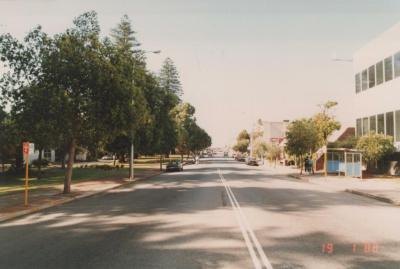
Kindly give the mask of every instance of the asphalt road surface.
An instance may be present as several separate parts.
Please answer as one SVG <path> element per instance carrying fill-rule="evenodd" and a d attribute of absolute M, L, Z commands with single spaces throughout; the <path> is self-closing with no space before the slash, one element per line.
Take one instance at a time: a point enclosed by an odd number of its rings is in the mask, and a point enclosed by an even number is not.
<path fill-rule="evenodd" d="M 400 268 L 400 208 L 362 197 L 326 189 L 320 186 L 296 181 L 273 171 L 254 167 L 248 167 L 242 163 L 226 160 L 213 160 L 186 167 L 184 172 L 166 174 L 100 195 L 73 202 L 0 224 L 0 268 L 138 268 L 142 269 L 151 268 L 308 268 L 386 268 Z"/>

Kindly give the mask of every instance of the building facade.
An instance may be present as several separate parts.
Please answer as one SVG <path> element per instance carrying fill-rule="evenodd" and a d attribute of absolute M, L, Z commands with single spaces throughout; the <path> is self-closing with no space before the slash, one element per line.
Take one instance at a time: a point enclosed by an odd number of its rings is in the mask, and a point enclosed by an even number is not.
<path fill-rule="evenodd" d="M 54 162 L 55 160 L 55 150 L 51 149 L 46 149 L 42 151 L 42 159 L 50 162 Z M 39 159 L 39 150 L 33 150 L 33 151 L 29 153 L 29 158 L 30 162 L 32 162 Z M 34 148 L 34 144 L 31 143 L 31 147 Z"/>
<path fill-rule="evenodd" d="M 378 37 L 371 41 L 354 54 L 353 58 L 354 62 L 355 94 L 355 105 L 354 109 L 355 117 L 356 135 L 361 136 L 372 132 L 384 134 L 393 137 L 396 148 L 400 151 L 400 23 L 399 23 Z"/>
<path fill-rule="evenodd" d="M 260 120 L 254 124 L 253 128 L 253 132 L 257 132 L 262 133 L 263 139 L 264 142 L 268 143 L 272 143 L 279 144 L 285 139 L 286 135 L 287 128 L 289 123 L 289 121 L 287 120 L 280 122 L 264 121 L 260 121 Z"/>

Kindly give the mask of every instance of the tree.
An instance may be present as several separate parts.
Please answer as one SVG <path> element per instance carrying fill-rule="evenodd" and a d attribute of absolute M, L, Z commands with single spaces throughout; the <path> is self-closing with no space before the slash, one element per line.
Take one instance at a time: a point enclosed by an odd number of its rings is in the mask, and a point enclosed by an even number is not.
<path fill-rule="evenodd" d="M 302 173 L 303 165 L 302 159 L 304 155 L 314 152 L 318 147 L 320 139 L 319 133 L 315 127 L 313 120 L 309 119 L 302 119 L 300 120 L 296 120 L 290 123 L 287 130 L 286 136 L 287 140 L 286 147 L 286 151 L 291 155 L 295 156 L 300 159 L 300 173 Z"/>
<path fill-rule="evenodd" d="M 211 146 L 212 142 L 212 141 L 211 137 L 207 134 L 207 132 L 196 124 L 196 122 L 193 122 L 189 130 L 189 144 L 188 142 L 189 151 L 196 155 L 201 151 Z"/>
<path fill-rule="evenodd" d="M 123 135 L 119 135 L 114 138 L 111 142 L 106 145 L 106 150 L 115 154 L 117 159 L 121 162 L 125 162 L 125 156 L 129 153 L 130 147 L 130 140 L 128 136 Z"/>
<path fill-rule="evenodd" d="M 267 155 L 269 159 L 269 160 L 274 161 L 274 164 L 276 168 L 276 166 L 277 160 L 280 159 L 282 151 L 278 144 L 268 144 L 267 147 Z"/>
<path fill-rule="evenodd" d="M 386 156 L 394 152 L 395 149 L 393 145 L 393 138 L 389 136 L 385 137 L 385 134 L 369 134 L 364 136 L 360 137 L 357 143 L 357 148 L 363 152 L 363 159 L 367 162 L 369 168 L 373 164 L 377 169 L 377 162 Z"/>
<path fill-rule="evenodd" d="M 253 153 L 262 158 L 262 159 L 266 156 L 268 149 L 268 148 L 267 144 L 263 141 L 261 137 L 260 137 L 256 139 L 253 144 Z"/>
<path fill-rule="evenodd" d="M 87 140 L 95 138 L 107 141 L 139 120 L 135 110 L 134 101 L 137 96 L 135 91 L 131 88 L 129 83 L 120 68 L 112 46 L 105 40 L 103 44 L 99 38 L 100 30 L 95 12 L 88 12 L 77 17 L 74 21 L 74 27 L 54 37 L 52 41 L 52 47 L 48 54 L 42 59 L 44 68 L 44 80 L 47 85 L 53 85 L 52 92 L 57 98 L 58 102 L 57 118 L 62 119 L 62 125 L 64 129 L 63 135 L 68 145 L 68 160 L 64 186 L 64 193 L 69 193 L 71 189 L 72 169 L 77 145 L 84 145 Z"/>
<path fill-rule="evenodd" d="M 54 125 L 54 121 L 50 120 L 52 111 L 58 106 L 52 103 L 52 96 L 49 92 L 50 88 L 43 80 L 43 56 L 48 53 L 51 43 L 46 34 L 41 31 L 41 27 L 39 26 L 27 34 L 22 43 L 9 34 L 0 35 L 0 50 L 1 60 L 8 71 L 0 78 L 0 86 L 3 94 L 2 103 L 9 103 L 11 108 L 11 120 L 14 124 L 14 128 L 15 134 L 18 139 L 16 150 L 16 165 L 17 169 L 22 168 L 22 159 L 19 146 L 23 141 L 29 141 L 34 143 L 39 152 L 39 171 L 41 167 L 41 162 L 42 152 L 44 148 L 50 146 L 56 126 Z"/>
<path fill-rule="evenodd" d="M 328 138 L 334 131 L 339 130 L 340 130 L 341 126 L 340 122 L 336 121 L 334 116 L 333 116 L 331 112 L 332 108 L 333 108 L 338 105 L 338 103 L 334 101 L 327 101 L 327 102 L 321 105 L 320 104 L 321 111 L 318 113 L 312 118 L 314 122 L 314 125 L 318 132 L 319 140 L 319 146 L 326 146 L 328 142 Z"/>
<path fill-rule="evenodd" d="M 18 148 L 18 138 L 16 134 L 16 127 L 9 113 L 5 111 L 0 106 L 0 142 L 1 140 L 0 147 L 0 159 L 2 167 L 2 172 L 5 172 L 5 163 L 9 161 L 15 154 Z"/>
<path fill-rule="evenodd" d="M 174 118 L 176 126 L 177 138 L 177 144 L 176 146 L 181 155 L 182 160 L 183 159 L 183 155 L 190 152 L 189 139 L 190 141 L 190 130 L 195 122 L 194 116 L 195 110 L 193 106 L 188 103 L 179 103 L 171 112 Z"/>
<path fill-rule="evenodd" d="M 58 133 L 61 132 L 60 126 L 53 116 L 56 111 L 57 102 L 53 100 L 53 96 L 51 92 L 51 88 L 42 87 L 33 85 L 24 89 L 20 100 L 12 108 L 12 113 L 17 127 L 18 125 L 19 132 L 25 141 L 29 141 L 35 144 L 35 148 L 39 153 L 37 165 L 39 172 L 39 177 L 41 171 L 43 150 L 46 149 L 54 148 L 57 144 Z"/>
<path fill-rule="evenodd" d="M 246 153 L 248 150 L 248 149 L 250 142 L 250 137 L 249 133 L 245 130 L 242 130 L 239 134 L 237 138 L 236 144 L 233 147 L 234 150 L 242 153 Z"/>
<path fill-rule="evenodd" d="M 171 58 L 166 58 L 161 69 L 159 77 L 160 83 L 160 87 L 174 94 L 178 97 L 182 97 L 182 88 L 178 72 Z"/>
<path fill-rule="evenodd" d="M 128 16 L 125 14 L 121 19 L 121 20 L 117 26 L 117 27 L 112 29 L 111 34 L 111 36 L 113 39 L 119 50 L 126 51 L 136 52 L 132 50 L 140 46 L 140 45 L 135 36 L 136 33 L 132 28 L 131 22 Z"/>

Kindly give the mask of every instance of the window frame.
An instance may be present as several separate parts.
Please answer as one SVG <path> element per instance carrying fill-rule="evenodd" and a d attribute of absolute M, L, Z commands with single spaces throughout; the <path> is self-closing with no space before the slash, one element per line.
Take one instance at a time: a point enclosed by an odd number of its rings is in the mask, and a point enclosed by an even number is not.
<path fill-rule="evenodd" d="M 368 88 L 372 88 L 375 87 L 376 83 L 376 76 L 375 65 L 373 65 L 368 68 Z"/>
<path fill-rule="evenodd" d="M 374 132 L 372 133 L 377 133 L 377 116 L 375 115 L 371 116 L 369 118 L 369 131 L 370 133 Z M 372 130 L 372 125 L 373 127 L 374 130 Z M 373 118 L 373 122 L 372 120 Z M 374 125 L 373 123 L 374 121 Z"/>
<path fill-rule="evenodd" d="M 384 67 L 383 60 L 375 64 L 375 72 L 376 82 L 376 86 L 377 86 L 385 82 L 384 75 Z M 378 71 L 380 67 L 380 70 L 381 80 L 377 79 L 379 78 L 378 76 L 379 72 Z"/>
<path fill-rule="evenodd" d="M 386 130 L 385 121 L 385 114 L 383 113 L 377 115 L 377 133 L 380 134 L 385 134 Z M 383 124 L 382 129 L 380 129 L 381 125 L 380 127 L 380 117 L 381 119 Z"/>
<path fill-rule="evenodd" d="M 394 121 L 394 112 L 392 111 L 388 112 L 386 112 L 385 115 L 385 135 L 388 136 L 388 135 L 394 137 L 394 128 L 395 130 Z M 391 128 L 392 130 L 391 135 L 388 131 L 390 126 L 388 123 L 389 123 L 391 122 L 391 127 L 393 128 Z M 390 118 L 388 121 L 388 115 L 389 115 L 391 114 L 391 120 L 390 122 Z"/>
<path fill-rule="evenodd" d="M 390 56 L 384 59 L 384 81 L 387 82 L 392 80 L 393 78 L 393 56 Z M 388 66 L 390 66 L 391 74 L 390 73 L 390 78 L 388 78 L 387 67 Z M 390 64 L 386 62 L 390 61 Z"/>
<path fill-rule="evenodd" d="M 368 77 L 368 69 L 364 69 L 361 73 L 361 90 L 364 91 L 368 89 L 369 82 Z M 365 74 L 365 78 L 364 76 Z"/>
<path fill-rule="evenodd" d="M 361 91 L 361 73 L 357 73 L 355 76 L 355 87 L 356 93 L 362 92 Z"/>

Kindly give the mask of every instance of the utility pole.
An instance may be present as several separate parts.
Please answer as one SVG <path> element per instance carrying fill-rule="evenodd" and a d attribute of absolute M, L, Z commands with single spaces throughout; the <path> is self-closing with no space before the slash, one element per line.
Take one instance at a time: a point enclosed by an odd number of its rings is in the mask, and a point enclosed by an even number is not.
<path fill-rule="evenodd" d="M 131 142 L 130 153 L 129 170 L 130 171 L 129 176 L 129 180 L 132 181 L 133 181 L 134 177 L 134 128 L 132 125 L 131 134 Z M 161 50 L 156 50 L 154 51 L 143 51 L 143 53 L 150 53 L 157 54 L 161 53 Z M 134 104 L 134 100 L 132 100 L 132 107 Z"/>

